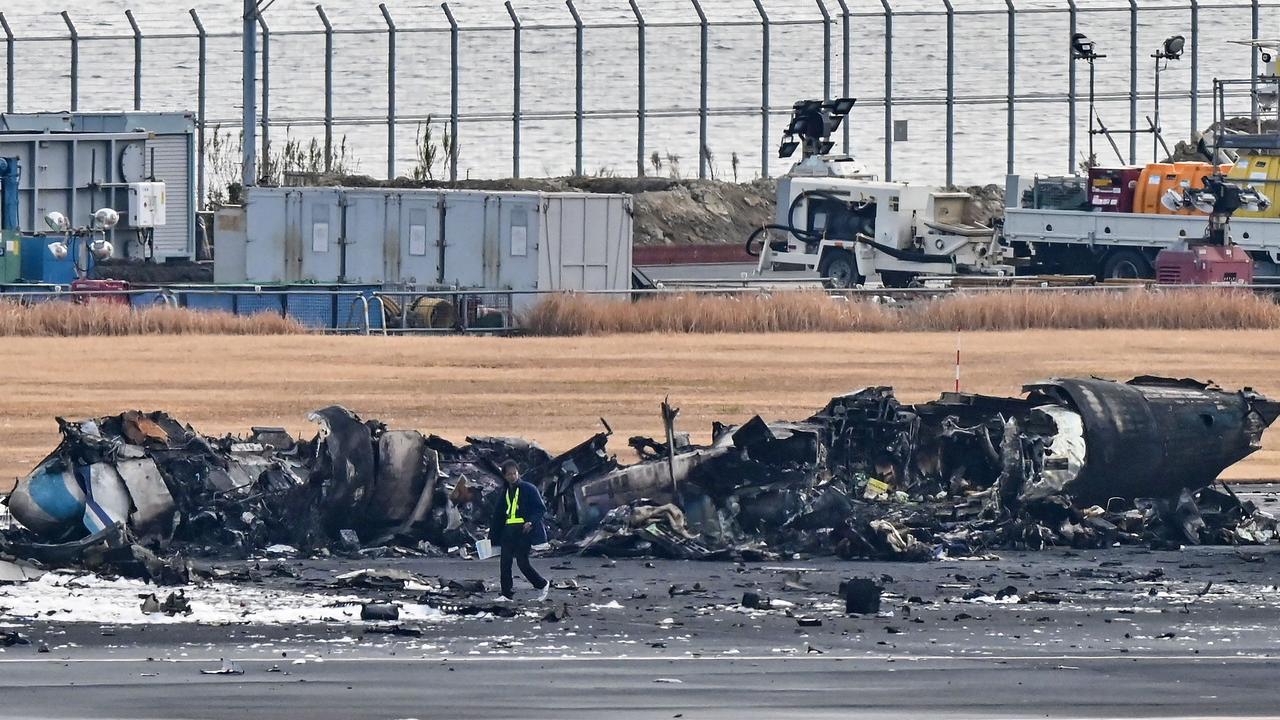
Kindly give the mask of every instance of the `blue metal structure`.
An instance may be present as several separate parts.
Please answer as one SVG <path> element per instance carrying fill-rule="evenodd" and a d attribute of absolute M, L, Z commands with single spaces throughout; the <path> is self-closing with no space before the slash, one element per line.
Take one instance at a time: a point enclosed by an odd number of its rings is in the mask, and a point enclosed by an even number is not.
<path fill-rule="evenodd" d="M 18 190 L 21 168 L 18 157 L 0 157 L 0 282 L 12 281 L 20 274 L 21 264 L 21 241 L 18 235 Z"/>

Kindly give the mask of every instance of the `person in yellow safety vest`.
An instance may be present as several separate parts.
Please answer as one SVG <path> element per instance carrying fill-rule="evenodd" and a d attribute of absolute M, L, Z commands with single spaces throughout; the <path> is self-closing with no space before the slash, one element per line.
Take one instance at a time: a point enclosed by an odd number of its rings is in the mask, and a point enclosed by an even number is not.
<path fill-rule="evenodd" d="M 529 560 L 531 546 L 547 543 L 547 533 L 543 520 L 547 509 L 539 491 L 532 483 L 521 481 L 518 464 L 508 459 L 502 466 L 504 484 L 494 510 L 489 536 L 491 541 L 501 547 L 501 602 L 513 599 L 512 562 L 516 563 L 527 580 L 540 592 L 537 600 L 546 600 L 551 584 L 535 570 Z"/>

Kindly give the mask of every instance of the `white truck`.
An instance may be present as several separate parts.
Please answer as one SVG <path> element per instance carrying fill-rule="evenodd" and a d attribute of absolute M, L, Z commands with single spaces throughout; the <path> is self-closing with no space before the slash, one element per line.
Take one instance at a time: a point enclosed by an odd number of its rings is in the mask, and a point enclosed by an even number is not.
<path fill-rule="evenodd" d="M 830 137 L 854 102 L 850 99 L 823 102 L 814 100 L 797 102 L 779 155 L 786 158 L 803 145 L 803 158 L 778 183 L 775 222 L 756 231 L 747 241 L 747 253 L 759 256 L 758 274 L 789 270 L 814 271 L 834 287 L 876 286 L 905 287 L 919 276 L 971 274 L 1012 275 L 1014 267 L 1006 263 L 1006 250 L 991 227 L 964 223 L 963 216 L 970 195 L 962 192 L 944 192 L 898 182 L 882 182 L 857 170 L 845 176 L 840 169 L 849 159 L 830 156 Z"/>
<path fill-rule="evenodd" d="M 1207 218 L 1202 215 L 1127 213 L 1024 208 L 1025 187 L 1017 175 L 1007 178 L 1006 205 L 1001 232 L 1004 241 L 1016 257 L 1025 259 L 1033 272 L 1048 274 L 1093 275 L 1101 279 L 1155 278 L 1155 257 L 1161 250 L 1202 237 L 1206 233 Z M 1280 275 L 1280 220 L 1265 218 L 1235 217 L 1231 221 L 1231 236 L 1233 243 L 1246 251 L 1254 260 L 1256 277 Z"/>

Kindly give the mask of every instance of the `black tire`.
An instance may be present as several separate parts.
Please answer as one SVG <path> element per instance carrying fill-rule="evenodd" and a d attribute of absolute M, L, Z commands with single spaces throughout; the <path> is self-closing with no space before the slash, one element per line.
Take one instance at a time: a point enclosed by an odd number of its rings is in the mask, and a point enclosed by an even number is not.
<path fill-rule="evenodd" d="M 863 282 L 864 278 L 858 274 L 856 261 L 853 255 L 847 251 L 841 250 L 834 250 L 826 253 L 820 262 L 818 269 L 820 276 L 827 280 L 829 285 L 834 288 L 845 289 L 855 287 Z"/>
<path fill-rule="evenodd" d="M 1102 264 L 1100 278 L 1105 279 L 1151 279 L 1155 278 L 1155 272 L 1150 260 L 1140 251 L 1129 249 L 1118 249 L 1109 253 Z"/>
<path fill-rule="evenodd" d="M 908 288 L 917 286 L 916 281 L 918 275 L 917 273 L 902 271 L 881 271 L 880 274 L 884 285 L 889 288 Z"/>

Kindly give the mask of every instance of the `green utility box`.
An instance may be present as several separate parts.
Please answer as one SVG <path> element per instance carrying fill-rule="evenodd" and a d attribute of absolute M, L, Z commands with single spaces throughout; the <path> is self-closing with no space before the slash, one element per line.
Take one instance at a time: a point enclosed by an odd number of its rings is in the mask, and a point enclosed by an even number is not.
<path fill-rule="evenodd" d="M 0 232 L 0 284 L 6 284 L 16 282 L 21 276 L 21 241 L 17 230 L 5 230 Z"/>

